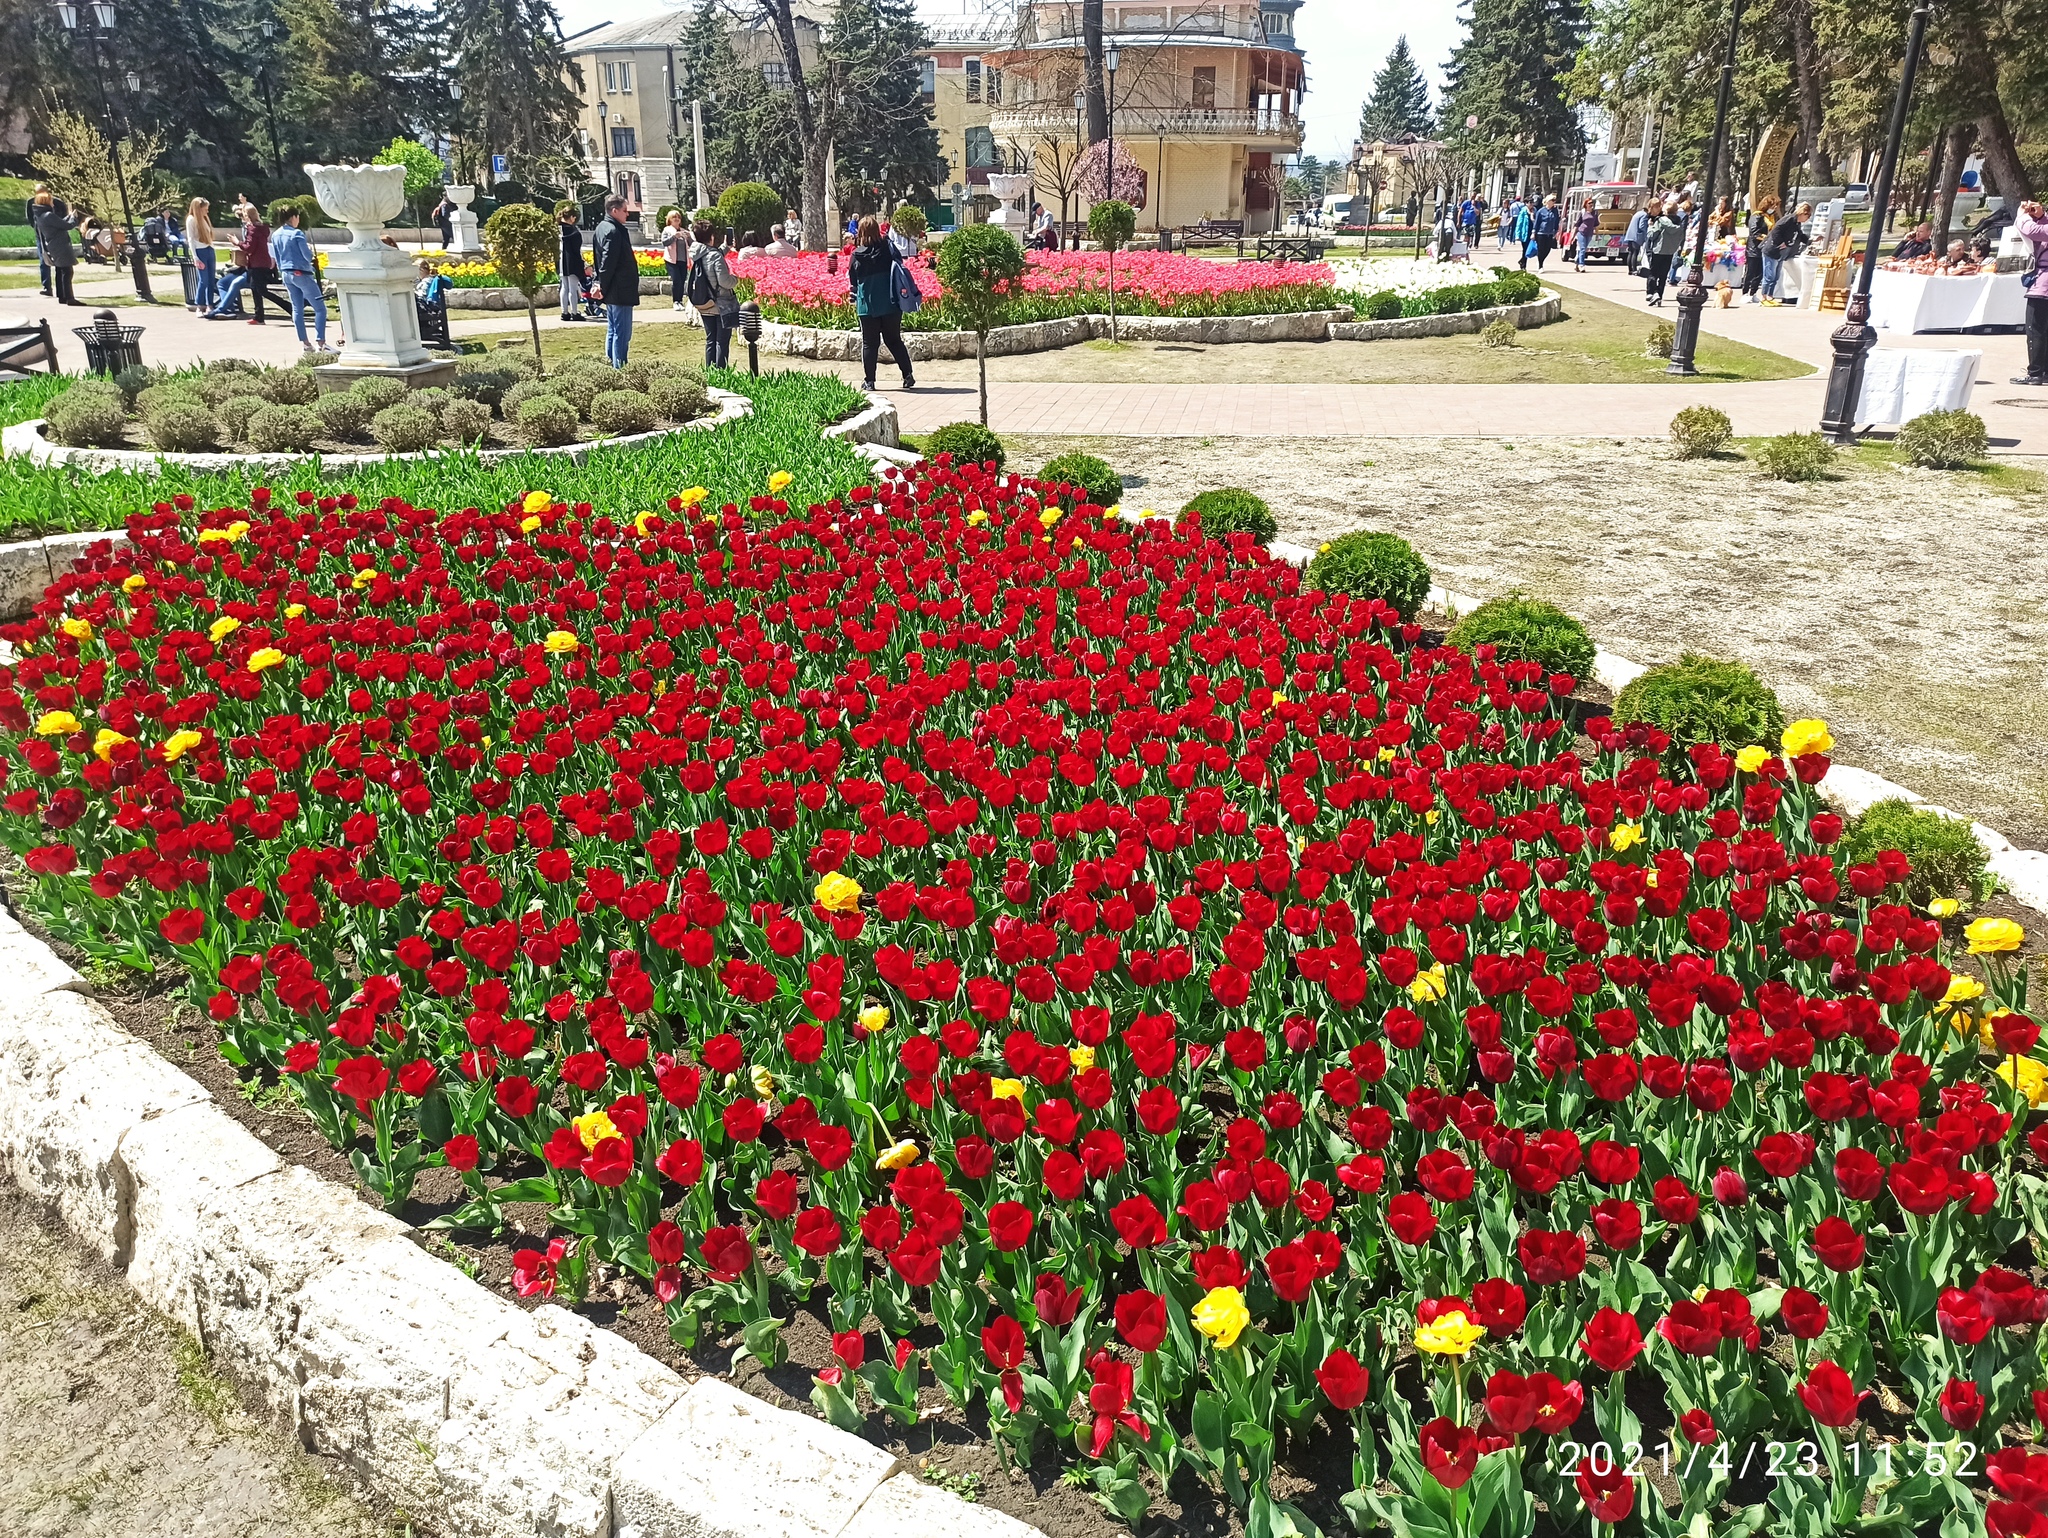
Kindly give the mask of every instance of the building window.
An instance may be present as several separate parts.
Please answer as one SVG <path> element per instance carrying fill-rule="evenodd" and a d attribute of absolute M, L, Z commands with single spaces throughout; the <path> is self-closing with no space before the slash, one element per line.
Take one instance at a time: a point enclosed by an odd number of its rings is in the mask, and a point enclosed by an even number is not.
<path fill-rule="evenodd" d="M 641 178 L 637 173 L 621 171 L 615 175 L 615 193 L 632 205 L 638 206 L 642 200 Z"/>
<path fill-rule="evenodd" d="M 783 61 L 764 61 L 761 67 L 764 81 L 771 90 L 786 90 L 790 88 L 790 76 L 787 66 Z"/>
<path fill-rule="evenodd" d="M 968 103 L 980 103 L 982 99 L 982 69 L 980 59 L 970 58 L 964 62 L 966 84 L 965 91 L 965 98 Z"/>
<path fill-rule="evenodd" d="M 986 82 L 986 95 L 987 103 L 992 106 L 1001 105 L 1003 98 L 1003 72 L 999 69 L 991 68 L 987 71 Z"/>
<path fill-rule="evenodd" d="M 620 62 L 617 67 L 619 84 L 618 89 L 621 94 L 631 94 L 633 90 L 632 75 L 632 64 L 628 62 Z"/>
<path fill-rule="evenodd" d="M 613 63 L 607 62 L 602 65 L 605 91 L 607 95 L 617 94 L 617 86 L 616 67 Z"/>
<path fill-rule="evenodd" d="M 969 168 L 993 168 L 997 163 L 995 139 L 991 128 L 977 125 L 967 127 L 964 132 L 966 163 Z"/>
<path fill-rule="evenodd" d="M 614 126 L 610 129 L 612 153 L 615 157 L 631 157 L 637 155 L 636 132 L 632 126 Z"/>
<path fill-rule="evenodd" d="M 1216 69 L 1212 65 L 1194 68 L 1192 87 L 1192 105 L 1198 110 L 1214 110 L 1216 103 Z"/>
<path fill-rule="evenodd" d="M 932 57 L 926 56 L 920 59 L 920 77 L 921 93 L 928 101 L 934 98 L 936 93 L 936 60 Z"/>

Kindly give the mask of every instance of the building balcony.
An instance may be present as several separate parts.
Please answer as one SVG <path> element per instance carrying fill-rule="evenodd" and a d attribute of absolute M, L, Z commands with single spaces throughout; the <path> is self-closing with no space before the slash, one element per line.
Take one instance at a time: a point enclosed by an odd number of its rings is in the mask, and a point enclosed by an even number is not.
<path fill-rule="evenodd" d="M 1179 142 L 1247 144 L 1262 149 L 1298 153 L 1304 138 L 1304 124 L 1298 116 L 1276 110 L 1131 107 L 1118 103 L 1115 115 L 1115 132 L 1119 139 L 1167 138 Z M 1064 141 L 1074 135 L 1076 115 L 1070 103 L 1033 103 L 1000 107 L 992 113 L 990 126 L 996 138 L 1025 141 L 1045 134 Z"/>

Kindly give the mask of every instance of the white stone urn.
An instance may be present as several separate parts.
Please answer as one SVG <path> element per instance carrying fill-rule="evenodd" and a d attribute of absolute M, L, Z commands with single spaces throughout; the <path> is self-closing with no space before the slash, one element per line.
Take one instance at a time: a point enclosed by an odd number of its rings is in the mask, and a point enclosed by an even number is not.
<path fill-rule="evenodd" d="M 1030 195 L 1035 181 L 1034 175 L 1028 173 L 991 173 L 987 184 L 990 192 L 998 201 L 1000 206 L 991 214 L 988 223 L 1013 230 L 1029 224 L 1029 213 L 1014 206 L 1016 201 Z"/>
<path fill-rule="evenodd" d="M 477 189 L 472 185 L 451 185 L 444 188 L 447 199 L 452 206 L 450 213 L 451 234 L 449 248 L 451 253 L 469 254 L 481 251 L 478 216 L 468 207 L 476 195 Z"/>
<path fill-rule="evenodd" d="M 303 168 L 311 180 L 316 197 L 324 212 L 348 226 L 354 238 L 350 246 L 357 249 L 380 245 L 384 223 L 397 215 L 405 205 L 405 167 L 401 165 L 333 165 L 305 164 Z"/>

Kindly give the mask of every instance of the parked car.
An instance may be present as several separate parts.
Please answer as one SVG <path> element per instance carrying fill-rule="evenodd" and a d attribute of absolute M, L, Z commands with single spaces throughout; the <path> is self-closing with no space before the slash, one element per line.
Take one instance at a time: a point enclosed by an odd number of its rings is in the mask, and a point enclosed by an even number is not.
<path fill-rule="evenodd" d="M 1845 211 L 1860 211 L 1868 209 L 1870 205 L 1870 185 L 1865 183 L 1856 183 L 1845 186 L 1843 197 Z"/>

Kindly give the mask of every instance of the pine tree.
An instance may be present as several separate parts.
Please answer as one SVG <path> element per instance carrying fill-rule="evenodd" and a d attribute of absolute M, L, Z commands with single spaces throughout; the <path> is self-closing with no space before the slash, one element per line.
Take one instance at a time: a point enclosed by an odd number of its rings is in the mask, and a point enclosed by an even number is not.
<path fill-rule="evenodd" d="M 1582 155 L 1585 140 L 1566 93 L 1566 77 L 1573 69 L 1587 29 L 1584 0 L 1473 0 L 1467 35 L 1453 54 L 1440 118 L 1474 158 L 1491 159 L 1514 147 L 1524 163 L 1547 162 L 1562 167 Z M 1477 126 L 1467 131 L 1466 118 L 1477 118 Z"/>
<path fill-rule="evenodd" d="M 559 16 L 550 0 L 456 0 L 444 9 L 447 57 L 459 60 L 456 73 L 463 85 L 460 130 L 479 156 L 505 154 L 512 163 L 514 177 L 537 162 L 558 160 L 577 120 L 581 105 L 582 73 L 562 49 Z"/>
<path fill-rule="evenodd" d="M 859 212 L 877 211 L 884 202 L 925 200 L 943 176 L 937 132 L 923 97 L 917 56 L 928 40 L 912 0 L 840 0 L 823 42 L 823 69 L 830 87 L 822 92 L 834 136 L 842 207 Z"/>
<path fill-rule="evenodd" d="M 1428 87 L 1405 38 L 1401 35 L 1375 78 L 1371 95 L 1364 104 L 1358 134 L 1365 143 L 1397 140 L 1404 134 L 1424 134 L 1429 130 L 1430 118 Z"/>
<path fill-rule="evenodd" d="M 422 121 L 436 127 L 446 114 L 432 110 L 447 99 L 443 90 L 428 94 L 432 50 L 427 13 L 374 0 L 284 0 L 279 8 L 282 36 L 261 45 L 268 55 L 246 60 L 246 73 L 253 82 L 243 96 L 266 164 L 273 152 L 261 96 L 253 81 L 259 64 L 267 64 L 279 141 L 276 152 L 289 175 L 303 161 L 367 160 L 391 140 L 398 126 Z"/>

